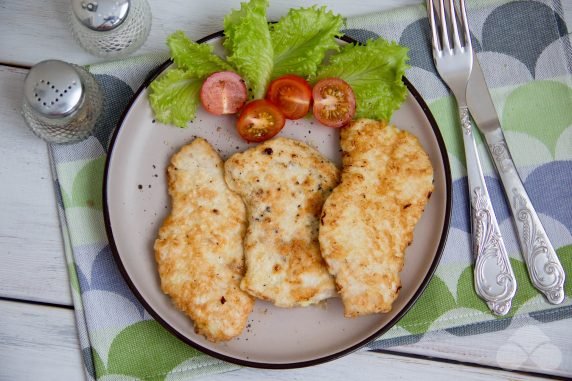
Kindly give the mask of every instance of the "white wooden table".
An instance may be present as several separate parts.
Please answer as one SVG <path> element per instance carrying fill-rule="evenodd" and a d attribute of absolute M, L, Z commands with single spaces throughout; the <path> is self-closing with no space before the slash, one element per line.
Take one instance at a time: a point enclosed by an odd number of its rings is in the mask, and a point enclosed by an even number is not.
<path fill-rule="evenodd" d="M 81 64 L 102 61 L 86 53 L 73 41 L 66 23 L 68 0 L 0 0 L 0 307 L 0 380 L 79 380 L 84 378 L 62 245 L 48 160 L 46 144 L 31 133 L 19 113 L 23 89 L 23 80 L 30 66 L 44 59 L 53 58 Z M 533 364 L 516 364 L 513 371 L 501 369 L 498 359 L 498 349 L 506 339 L 494 333 L 468 337 L 449 337 L 429 343 L 420 343 L 397 347 L 383 353 L 362 352 L 319 366 L 288 371 L 268 371 L 256 369 L 246 369 L 204 378 L 210 380 L 260 379 L 341 380 L 370 378 L 398 379 L 420 377 L 437 380 L 448 378 L 478 379 L 484 377 L 499 379 L 529 379 L 545 375 L 572 377 L 569 366 L 548 371 Z M 148 41 L 138 53 L 165 51 L 165 37 L 177 29 L 184 29 L 194 40 L 221 29 L 223 17 L 231 7 L 239 7 L 239 0 L 218 1 L 150 0 L 153 13 L 153 26 Z M 334 11 L 347 16 L 362 14 L 420 2 L 422 0 L 389 0 L 379 1 L 315 0 L 310 3 L 326 4 Z M 550 339 L 572 343 L 571 329 L 556 321 L 543 326 Z M 292 6 L 309 5 L 306 1 L 272 0 L 268 17 L 276 19 Z M 571 349 L 561 354 L 565 360 L 572 357 Z"/>

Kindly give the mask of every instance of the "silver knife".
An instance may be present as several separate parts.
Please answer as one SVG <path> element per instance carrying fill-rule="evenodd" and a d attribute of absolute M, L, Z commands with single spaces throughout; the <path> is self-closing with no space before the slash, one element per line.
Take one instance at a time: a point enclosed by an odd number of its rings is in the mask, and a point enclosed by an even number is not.
<path fill-rule="evenodd" d="M 478 128 L 484 136 L 490 153 L 500 177 L 511 211 L 530 279 L 535 287 L 544 294 L 549 302 L 553 304 L 561 304 L 565 298 L 564 289 L 565 274 L 563 268 L 520 179 L 506 142 L 496 111 L 486 84 L 482 70 L 475 53 L 472 71 L 467 88 L 467 101 L 470 112 Z"/>

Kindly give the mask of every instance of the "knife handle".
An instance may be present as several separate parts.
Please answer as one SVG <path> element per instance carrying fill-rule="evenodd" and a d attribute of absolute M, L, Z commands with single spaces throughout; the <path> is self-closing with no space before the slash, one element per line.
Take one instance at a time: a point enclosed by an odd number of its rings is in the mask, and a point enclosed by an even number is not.
<path fill-rule="evenodd" d="M 516 292 L 517 284 L 492 206 L 484 178 L 472 129 L 468 108 L 461 106 L 459 109 L 466 157 L 469 191 L 471 207 L 472 251 L 475 258 L 474 276 L 475 288 L 478 295 L 487 302 L 490 309 L 497 315 L 506 315 L 510 309 L 512 300 Z"/>
<path fill-rule="evenodd" d="M 504 191 L 511 209 L 513 219 L 531 282 L 540 291 L 544 294 L 549 302 L 553 304 L 559 304 L 563 302 L 565 297 L 564 289 L 565 275 L 564 270 L 533 206 L 520 178 L 509 150 L 503 133 L 500 126 L 492 131 L 485 134 L 488 147 L 500 177 Z"/>

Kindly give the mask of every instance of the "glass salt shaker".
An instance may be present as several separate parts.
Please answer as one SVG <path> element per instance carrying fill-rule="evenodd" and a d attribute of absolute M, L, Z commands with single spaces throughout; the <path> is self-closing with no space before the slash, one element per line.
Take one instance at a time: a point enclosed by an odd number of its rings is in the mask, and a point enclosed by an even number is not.
<path fill-rule="evenodd" d="M 101 90 L 94 77 L 84 69 L 76 65 L 57 60 L 46 60 L 37 64 L 30 69 L 24 81 L 24 97 L 22 111 L 25 121 L 36 135 L 50 143 L 69 143 L 79 141 L 88 137 L 92 131 L 102 110 L 103 104 L 103 98 Z"/>
<path fill-rule="evenodd" d="M 71 0 L 70 21 L 73 34 L 76 39 L 83 48 L 94 55 L 107 58 L 125 56 L 137 50 L 147 39 L 151 26 L 151 11 L 147 0 Z"/>

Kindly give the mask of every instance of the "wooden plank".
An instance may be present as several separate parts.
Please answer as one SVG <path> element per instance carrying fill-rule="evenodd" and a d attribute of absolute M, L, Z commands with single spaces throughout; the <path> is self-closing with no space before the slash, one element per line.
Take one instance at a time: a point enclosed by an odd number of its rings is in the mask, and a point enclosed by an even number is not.
<path fill-rule="evenodd" d="M 0 141 L 0 153 L 3 159 L 0 165 L 0 174 L 3 179 L 9 179 L 0 190 L 0 258 L 3 264 L 0 268 L 0 296 L 72 305 L 67 282 L 67 273 L 64 263 L 61 238 L 54 202 L 54 198 L 45 144 L 30 132 L 20 115 L 20 107 L 22 96 L 22 84 L 26 71 L 0 65 L 0 127 L 3 135 Z M 72 40 L 65 19 L 69 2 L 65 0 L 56 0 L 52 2 L 36 2 L 25 0 L 12 3 L 8 7 L 0 3 L 0 61 L 28 65 L 49 58 L 60 58 L 68 61 L 85 63 L 99 61 L 81 50 Z M 209 2 L 207 9 L 201 3 L 178 0 L 171 2 L 169 7 L 162 9 L 159 1 L 149 1 L 153 9 L 154 25 L 147 44 L 141 52 L 163 50 L 165 37 L 178 28 L 184 29 L 195 39 L 220 29 L 223 17 L 231 7 L 238 7 L 241 1 L 223 2 Z M 330 9 L 345 15 L 363 14 L 373 9 L 384 9 L 411 3 L 417 3 L 421 0 L 391 0 L 378 5 L 373 1 L 356 4 L 341 0 L 330 1 L 322 0 L 315 4 L 327 4 Z M 269 18 L 276 19 L 292 6 L 307 5 L 305 1 L 274 0 L 269 11 Z"/>
<path fill-rule="evenodd" d="M 0 163 L 0 176 L 7 180 L 0 189 L 0 259 L 0 296 L 62 304 L 71 305 L 66 269 L 64 263 L 60 232 L 55 209 L 53 192 L 44 143 L 29 131 L 19 114 L 19 104 L 21 97 L 21 86 L 26 70 L 0 66 L 0 127 L 2 134 L 0 141 L 0 153 L 4 159 Z M 487 365 L 498 365 L 494 349 L 503 344 L 503 336 L 499 333 L 490 333 L 485 338 L 478 336 L 446 339 L 428 343 L 421 343 L 395 349 L 406 352 Z M 570 335 L 562 335 L 564 323 L 555 322 L 543 325 L 542 330 L 553 340 L 571 340 Z M 539 371 L 534 363 L 523 364 L 522 370 Z M 572 358 L 572 353 L 563 351 L 563 358 Z M 564 366 L 570 376 L 570 366 Z"/>
<path fill-rule="evenodd" d="M 19 114 L 24 70 L 0 66 L 0 176 L 3 180 L 0 197 L 0 296 L 71 305 L 71 301 L 45 145 L 28 130 Z M 0 301 L 0 379 L 82 379 L 79 346 L 75 338 L 73 311 L 43 306 Z M 0 3 L 0 62 L 30 65 L 43 59 L 58 58 L 80 63 L 101 61 L 80 49 L 71 38 L 66 21 L 67 0 L 36 2 L 23 0 L 19 2 Z M 272 372 L 247 369 L 210 378 L 226 380 L 237 379 L 285 379 L 326 377 L 333 379 L 390 377 L 413 378 L 423 374 L 424 378 L 437 379 L 456 377 L 528 379 L 517 374 L 442 363 L 394 356 L 360 353 L 318 367 L 282 372 Z M 194 39 L 220 29 L 223 15 L 232 7 L 237 7 L 240 0 L 204 3 L 173 0 L 167 10 L 159 0 L 150 0 L 155 18 L 149 42 L 136 54 L 164 49 L 164 38 L 173 31 L 182 28 Z M 503 345 L 500 334 L 491 333 L 491 343 L 483 343 L 481 336 L 467 337 L 415 345 L 405 349 L 409 352 L 497 366 L 496 357 L 482 355 L 490 349 Z M 380 3 L 371 0 L 366 2 L 330 1 L 312 1 L 317 4 L 327 3 L 329 8 L 348 16 L 379 10 L 422 0 L 393 0 Z M 291 6 L 308 5 L 306 1 L 271 0 L 270 17 L 275 19 Z M 552 339 L 569 330 L 561 321 L 541 326 L 543 332 Z M 562 352 L 564 362 L 572 358 L 569 352 Z M 563 343 L 570 342 L 569 336 L 562 335 Z M 539 371 L 533 364 L 528 364 L 530 370 Z M 571 7 L 566 7 L 569 18 Z"/>
<path fill-rule="evenodd" d="M 23 0 L 9 2 L 9 5 L 0 4 L 0 63 L 8 63 L 28 66 L 47 58 L 57 58 L 76 63 L 83 64 L 103 61 L 103 59 L 95 57 L 86 52 L 74 41 L 67 23 L 69 0 L 40 1 Z M 222 29 L 223 16 L 232 8 L 239 8 L 241 0 L 213 1 L 204 2 L 200 1 L 172 0 L 167 3 L 159 0 L 149 0 L 152 10 L 153 20 L 151 31 L 147 41 L 136 54 L 166 50 L 165 41 L 166 36 L 178 29 L 186 31 L 194 40 Z M 310 2 L 306 0 L 272 0 L 268 12 L 269 19 L 276 20 L 291 7 L 307 6 L 311 4 L 326 5 L 332 10 L 345 16 L 360 15 L 404 5 L 421 3 L 422 0 L 349 1 L 345 0 L 314 0 Z"/>
<path fill-rule="evenodd" d="M 350 380 L 412 380 L 421 379 L 425 381 L 435 381 L 461 379 L 465 381 L 489 379 L 502 380 L 535 380 L 540 379 L 532 376 L 498 370 L 460 365 L 452 363 L 437 362 L 429 360 L 392 355 L 367 352 L 359 352 L 331 362 L 312 367 L 300 369 L 273 371 L 245 368 L 236 371 L 223 374 L 208 376 L 200 380 L 207 381 L 229 381 L 240 380 L 261 381 L 271 379 L 275 381 L 302 380 L 302 379 L 313 380 L 345 381 Z"/>
<path fill-rule="evenodd" d="M 0 188 L 0 264 L 0 296 L 68 305 L 72 304 L 64 258 L 61 234 L 55 204 L 54 190 L 49 167 L 46 144 L 32 133 L 25 123 L 20 113 L 23 89 L 23 80 L 27 70 L 0 66 L 0 158 L 0 177 L 2 181 Z"/>
<path fill-rule="evenodd" d="M 444 333 L 430 340 L 424 339 L 417 343 L 389 349 L 405 354 L 412 354 L 499 367 L 520 371 L 547 374 L 563 377 L 572 378 L 572 339 L 571 320 L 568 319 L 541 324 L 536 323 L 531 319 L 531 324 L 520 324 L 516 327 L 500 331 L 468 336 L 456 336 Z"/>
<path fill-rule="evenodd" d="M 0 141 L 0 153 L 3 159 L 0 165 L 1 179 L 9 179 L 0 190 L 0 259 L 4 265 L 0 267 L 0 296 L 71 305 L 58 222 L 45 144 L 30 132 L 20 115 L 20 107 L 22 96 L 22 84 L 26 71 L 0 65 L 0 127 L 2 134 Z M 42 2 L 25 0 L 5 5 L 0 2 L 0 62 L 30 65 L 47 58 L 58 58 L 73 62 L 84 63 L 102 61 L 83 51 L 72 39 L 67 26 L 66 17 L 69 1 L 61 0 Z M 154 18 L 152 31 L 147 43 L 140 53 L 165 49 L 164 39 L 168 34 L 179 28 L 187 31 L 191 37 L 196 39 L 220 29 L 223 17 L 230 8 L 239 6 L 240 0 L 225 2 L 209 2 L 207 7 L 202 3 L 179 0 L 170 2 L 169 8 L 157 0 L 151 0 Z M 327 4 L 330 9 L 345 15 L 363 14 L 373 9 L 385 9 L 409 3 L 416 3 L 421 0 L 391 0 L 378 5 L 373 1 L 350 4 L 344 0 L 320 0 L 316 4 Z M 290 6 L 308 5 L 305 1 L 273 0 L 268 16 L 273 20 L 286 12 Z"/>
<path fill-rule="evenodd" d="M 73 310 L 68 309 L 14 302 L 0 301 L 0 380 L 83 380 L 84 376 L 80 348 L 74 324 Z"/>
<path fill-rule="evenodd" d="M 73 310 L 14 302 L 0 301 L 0 363 L 0 380 L 78 380 L 83 378 L 80 351 L 74 324 Z M 206 381 L 260 380 L 325 379 L 332 381 L 345 381 L 351 379 L 415 379 L 422 375 L 424 380 L 460 379 L 473 380 L 488 378 L 503 380 L 533 380 L 537 378 L 516 373 L 401 356 L 366 352 L 358 352 L 337 360 L 317 366 L 306 368 L 280 371 L 245 368 L 235 371 L 201 378 Z"/>

